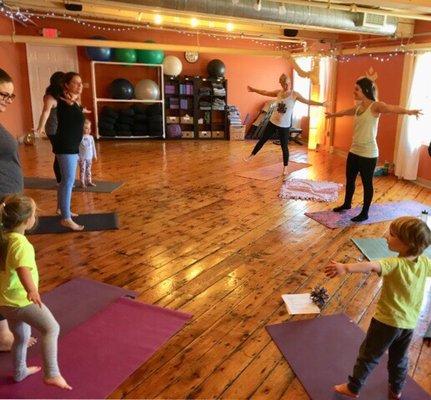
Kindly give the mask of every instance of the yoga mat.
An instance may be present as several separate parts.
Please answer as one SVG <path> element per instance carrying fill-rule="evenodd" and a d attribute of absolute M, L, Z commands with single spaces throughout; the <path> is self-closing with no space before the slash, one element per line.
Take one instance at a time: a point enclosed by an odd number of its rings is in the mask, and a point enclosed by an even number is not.
<path fill-rule="evenodd" d="M 60 326 L 60 336 L 64 335 L 90 318 L 111 303 L 122 297 L 136 297 L 136 292 L 88 279 L 82 278 L 75 278 L 42 295 L 42 301 L 50 309 Z M 11 371 L 11 354 L 8 352 L 0 352 L 0 377 Z M 28 357 L 32 357 L 40 352 L 40 342 L 28 350 Z M 33 328 L 32 333 L 33 336 L 38 336 L 38 332 Z"/>
<path fill-rule="evenodd" d="M 246 171 L 241 171 L 236 173 L 237 176 L 253 179 L 260 180 L 268 180 L 276 178 L 281 176 L 283 172 L 283 167 L 281 163 L 271 165 L 257 168 L 253 168 Z M 299 163 L 291 161 L 288 165 L 288 169 L 289 173 L 293 172 L 300 169 L 309 167 L 311 165 L 307 163 Z"/>
<path fill-rule="evenodd" d="M 110 193 L 123 185 L 123 182 L 97 181 L 93 181 L 96 185 L 95 187 L 89 186 L 85 188 L 80 187 L 80 181 L 76 180 L 74 185 L 73 191 L 82 192 L 89 192 Z M 25 177 L 24 177 L 24 188 L 29 189 L 58 190 L 58 186 L 56 180 L 52 178 Z"/>
<path fill-rule="evenodd" d="M 316 181 L 305 179 L 294 179 L 289 179 L 284 182 L 280 190 L 279 197 L 286 199 L 293 199 L 308 200 L 326 202 L 331 202 L 337 200 L 338 196 L 338 192 L 342 185 L 334 182 L 320 181 Z"/>
<path fill-rule="evenodd" d="M 59 362 L 62 373 L 72 387 L 72 392 L 43 385 L 41 373 L 29 377 L 20 383 L 6 383 L 0 386 L 0 396 L 8 396 L 13 398 L 74 399 L 88 398 L 93 399 L 105 398 L 111 393 L 128 377 L 145 362 L 177 332 L 178 332 L 191 317 L 191 315 L 150 305 L 127 299 L 119 299 L 62 338 L 59 342 Z M 34 359 L 31 364 L 40 364 L 40 359 Z"/>
<path fill-rule="evenodd" d="M 369 217 L 366 221 L 360 222 L 352 222 L 350 219 L 360 213 L 362 207 L 358 207 L 342 212 L 325 211 L 309 213 L 304 214 L 309 217 L 331 229 L 347 227 L 353 225 L 363 225 L 376 223 L 384 221 L 388 221 L 403 216 L 419 216 L 423 210 L 431 210 L 431 206 L 426 205 L 415 201 L 399 201 L 401 202 L 396 202 L 377 204 L 372 204 L 369 211 Z"/>
<path fill-rule="evenodd" d="M 119 229 L 119 221 L 116 213 L 101 213 L 97 214 L 84 214 L 72 218 L 77 224 L 84 225 L 84 230 L 79 232 L 90 231 L 112 230 Z M 38 223 L 36 227 L 29 232 L 29 234 L 38 234 L 61 233 L 67 233 L 76 232 L 60 225 L 61 216 L 40 216 L 38 219 Z"/>
<path fill-rule="evenodd" d="M 270 335 L 300 381 L 310 398 L 314 400 L 343 400 L 347 398 L 333 392 L 333 386 L 347 381 L 347 377 L 351 373 L 358 354 L 359 347 L 365 336 L 361 329 L 344 314 L 339 314 L 307 320 L 283 323 L 266 327 Z M 360 394 L 360 398 L 366 400 L 387 400 L 388 380 L 386 368 L 387 357 L 385 354 L 381 359 L 379 364 L 368 378 Z M 431 398 L 424 390 L 409 377 L 403 390 L 403 400 L 427 400 Z"/>
<path fill-rule="evenodd" d="M 364 255 L 368 260 L 376 260 L 389 257 L 395 257 L 399 254 L 388 249 L 387 241 L 383 238 L 351 238 L 353 242 Z M 431 258 L 431 247 L 429 247 L 423 252 L 427 257 Z"/>

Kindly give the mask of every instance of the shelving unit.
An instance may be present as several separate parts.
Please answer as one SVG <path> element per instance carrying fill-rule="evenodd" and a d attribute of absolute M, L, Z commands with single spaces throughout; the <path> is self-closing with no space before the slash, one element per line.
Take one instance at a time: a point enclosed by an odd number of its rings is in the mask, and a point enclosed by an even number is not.
<path fill-rule="evenodd" d="M 181 127 L 182 138 L 187 139 L 228 139 L 228 123 L 226 107 L 227 101 L 227 81 L 223 78 L 179 77 L 166 80 L 165 90 L 166 124 L 177 124 Z M 220 95 L 214 94 L 213 84 L 219 85 L 225 94 Z M 215 103 L 216 99 L 225 103 L 222 109 L 215 109 Z M 181 88 L 188 85 L 193 85 L 192 89 L 193 93 L 188 90 L 181 90 Z M 178 107 L 175 106 L 178 99 Z M 193 120 L 187 120 L 187 116 Z"/>
<path fill-rule="evenodd" d="M 113 62 L 91 61 L 91 73 L 92 89 L 94 113 L 96 138 L 121 139 L 145 139 L 164 138 L 166 137 L 165 128 L 165 109 L 164 105 L 165 101 L 164 90 L 164 83 L 163 64 L 127 63 Z M 159 87 L 161 99 L 157 100 L 146 100 L 132 99 L 128 100 L 122 99 L 114 99 L 103 97 L 98 97 L 96 65 L 115 66 L 140 67 L 151 68 L 155 68 L 157 72 L 157 83 Z M 161 125 L 162 135 L 155 136 L 146 134 L 142 135 L 135 135 L 127 136 L 123 135 L 107 136 L 101 136 L 99 128 L 99 103 L 114 103 L 124 104 L 124 103 L 148 105 L 157 104 L 157 103 L 161 104 Z M 144 79 L 146 77 L 141 75 L 140 79 Z M 120 76 L 117 76 L 113 79 L 120 78 Z M 138 82 L 131 82 L 135 84 Z"/>

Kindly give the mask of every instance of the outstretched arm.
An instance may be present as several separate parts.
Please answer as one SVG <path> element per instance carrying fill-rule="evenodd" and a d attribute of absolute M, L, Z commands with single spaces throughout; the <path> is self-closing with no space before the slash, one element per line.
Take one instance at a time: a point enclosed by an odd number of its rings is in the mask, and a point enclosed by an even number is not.
<path fill-rule="evenodd" d="M 294 92 L 297 100 L 305 104 L 315 106 L 319 106 L 326 107 L 326 101 L 322 102 L 312 101 L 314 100 L 309 100 L 303 97 L 303 96 L 296 92 Z"/>
<path fill-rule="evenodd" d="M 351 116 L 355 115 L 356 108 L 354 107 L 350 109 L 348 109 L 342 110 L 334 113 L 328 112 L 324 113 L 326 114 L 326 118 L 333 118 L 345 116 Z"/>
<path fill-rule="evenodd" d="M 277 97 L 277 96 L 279 92 L 278 90 L 273 91 L 269 91 L 261 90 L 254 88 L 250 86 L 247 86 L 248 91 L 250 92 L 254 92 L 264 96 L 273 97 Z"/>
<path fill-rule="evenodd" d="M 381 113 L 386 114 L 390 113 L 395 114 L 399 114 L 414 115 L 417 119 L 421 114 L 422 116 L 422 110 L 418 110 L 416 109 L 412 110 L 406 109 L 397 105 L 390 105 L 383 102 L 377 102 L 373 104 L 373 111 L 376 113 Z"/>
<path fill-rule="evenodd" d="M 339 263 L 332 260 L 325 268 L 325 273 L 328 277 L 332 278 L 338 275 L 343 275 L 347 273 L 362 273 L 375 272 L 379 274 L 381 273 L 381 267 L 379 262 L 369 262 L 349 263 L 343 264 L 345 263 Z"/>
<path fill-rule="evenodd" d="M 44 97 L 44 104 L 37 128 L 36 127 L 35 132 L 38 134 L 43 134 L 45 130 L 45 126 L 49 116 L 52 108 L 56 106 L 56 100 L 52 97 L 48 95 Z"/>

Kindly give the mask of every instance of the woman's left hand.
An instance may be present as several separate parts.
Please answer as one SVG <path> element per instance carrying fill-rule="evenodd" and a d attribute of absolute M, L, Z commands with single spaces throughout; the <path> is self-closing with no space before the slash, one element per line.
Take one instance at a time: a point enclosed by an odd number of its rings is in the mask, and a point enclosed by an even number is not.
<path fill-rule="evenodd" d="M 86 114 L 91 114 L 92 112 L 93 111 L 89 110 L 85 107 L 83 109 L 83 113 Z"/>

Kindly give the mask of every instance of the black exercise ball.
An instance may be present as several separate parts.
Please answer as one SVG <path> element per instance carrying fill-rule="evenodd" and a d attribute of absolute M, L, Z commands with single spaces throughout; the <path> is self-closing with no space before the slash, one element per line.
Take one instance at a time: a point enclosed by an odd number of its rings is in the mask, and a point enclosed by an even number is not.
<path fill-rule="evenodd" d="M 210 77 L 224 77 L 226 69 L 225 65 L 222 61 L 218 59 L 214 59 L 209 62 L 207 66 L 207 71 Z"/>
<path fill-rule="evenodd" d="M 127 100 L 135 98 L 134 97 L 134 87 L 128 80 L 121 78 L 113 80 L 110 85 L 108 90 L 109 90 L 110 97 L 114 99 L 123 99 Z"/>

